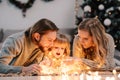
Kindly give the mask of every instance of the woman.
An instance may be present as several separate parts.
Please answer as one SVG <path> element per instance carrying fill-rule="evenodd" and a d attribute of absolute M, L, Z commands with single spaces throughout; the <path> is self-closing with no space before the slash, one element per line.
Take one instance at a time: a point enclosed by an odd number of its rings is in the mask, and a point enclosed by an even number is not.
<path fill-rule="evenodd" d="M 74 57 L 78 57 L 81 58 L 81 61 L 90 68 L 103 68 L 107 69 L 114 68 L 115 64 L 114 59 L 114 53 L 115 47 L 114 49 L 115 44 L 114 46 L 114 41 L 112 37 L 108 34 L 105 32 L 105 28 L 104 27 L 101 23 L 97 18 L 88 18 L 90 19 L 86 19 L 81 22 L 78 27 L 78 34 L 75 36 L 73 44 L 73 55 Z"/>

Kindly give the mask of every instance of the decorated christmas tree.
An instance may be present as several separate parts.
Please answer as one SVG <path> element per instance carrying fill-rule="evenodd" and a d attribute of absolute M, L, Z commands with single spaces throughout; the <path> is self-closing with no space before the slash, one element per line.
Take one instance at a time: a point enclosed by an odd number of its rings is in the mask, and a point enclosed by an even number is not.
<path fill-rule="evenodd" d="M 76 13 L 76 25 L 78 25 L 83 19 L 84 18 L 91 18 L 97 16 L 98 18 L 104 26 L 106 28 L 106 32 L 110 34 L 111 34 L 114 39 L 116 47 L 116 50 L 117 48 L 120 52 L 120 0 L 84 0 L 84 1 L 80 6 L 79 4 L 79 9 L 77 10 L 81 10 L 82 9 L 83 11 L 83 15 L 82 16 L 78 16 Z"/>

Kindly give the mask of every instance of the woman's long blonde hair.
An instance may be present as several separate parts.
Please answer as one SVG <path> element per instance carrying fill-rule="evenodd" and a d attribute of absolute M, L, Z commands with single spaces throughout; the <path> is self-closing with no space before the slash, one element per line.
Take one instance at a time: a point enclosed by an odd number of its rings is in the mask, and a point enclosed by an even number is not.
<path fill-rule="evenodd" d="M 94 37 L 93 38 L 94 45 L 95 47 L 94 46 L 95 55 L 94 53 L 95 57 L 95 61 L 99 62 L 101 65 L 104 64 L 107 53 L 107 40 L 108 42 L 106 35 L 105 29 L 103 25 L 101 23 L 97 18 L 88 18 L 90 19 L 86 19 L 79 24 L 78 29 L 79 30 L 85 30 L 89 32 L 90 36 Z M 82 54 L 84 54 L 83 52 Z"/>

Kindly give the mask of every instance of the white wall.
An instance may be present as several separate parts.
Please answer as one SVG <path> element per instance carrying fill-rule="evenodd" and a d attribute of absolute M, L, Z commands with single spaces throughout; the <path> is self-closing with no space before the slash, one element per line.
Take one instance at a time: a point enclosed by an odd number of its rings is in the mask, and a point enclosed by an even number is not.
<path fill-rule="evenodd" d="M 2 2 L 0 4 L 0 28 L 7 29 L 23 29 L 27 28 L 31 26 L 40 19 L 43 18 L 47 18 L 51 20 L 60 28 L 74 28 L 75 26 L 74 27 L 75 22 L 74 9 L 75 0 L 55 0 L 51 2 L 45 2 L 41 0 L 35 0 L 35 1 L 32 7 L 27 10 L 26 13 L 26 17 L 23 17 L 22 15 L 22 11 L 13 5 L 7 0 L 2 0 Z M 19 1 L 23 2 L 24 1 L 29 1 L 27 0 L 16 0 Z"/>

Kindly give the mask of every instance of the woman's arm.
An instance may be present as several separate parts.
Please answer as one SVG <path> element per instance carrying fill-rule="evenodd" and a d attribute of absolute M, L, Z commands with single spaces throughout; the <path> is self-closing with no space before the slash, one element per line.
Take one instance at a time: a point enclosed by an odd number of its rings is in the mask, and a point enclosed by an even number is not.
<path fill-rule="evenodd" d="M 107 34 L 108 40 L 108 49 L 106 61 L 106 67 L 109 68 L 114 68 L 115 66 L 114 56 L 115 46 L 114 41 L 111 35 Z"/>

